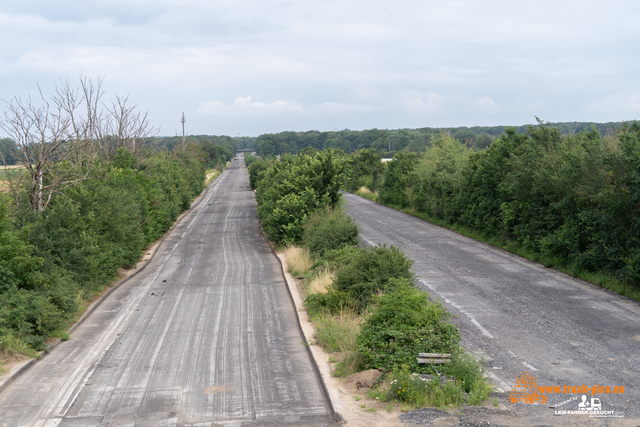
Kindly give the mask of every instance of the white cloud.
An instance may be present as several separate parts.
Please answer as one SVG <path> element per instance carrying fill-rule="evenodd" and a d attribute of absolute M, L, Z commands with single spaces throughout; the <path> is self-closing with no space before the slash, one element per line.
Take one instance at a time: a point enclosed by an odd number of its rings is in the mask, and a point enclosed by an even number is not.
<path fill-rule="evenodd" d="M 310 110 L 320 113 L 325 113 L 335 115 L 367 112 L 379 109 L 373 106 L 363 105 L 354 105 L 342 103 L 330 102 L 323 102 L 323 103 L 312 106 Z"/>
<path fill-rule="evenodd" d="M 636 113 L 640 113 L 640 90 L 630 93 L 618 93 L 590 103 L 585 108 L 588 112 L 600 115 L 602 114 L 611 115 L 626 115 Z M 630 117 L 626 116 L 617 120 L 627 119 Z"/>
<path fill-rule="evenodd" d="M 474 104 L 479 107 L 485 109 L 491 109 L 496 107 L 496 106 L 495 102 L 490 98 L 488 97 L 484 97 L 479 99 L 474 100 Z"/>
<path fill-rule="evenodd" d="M 299 103 L 279 100 L 266 102 L 253 101 L 252 96 L 242 97 L 236 97 L 233 104 L 227 104 L 217 101 L 203 102 L 197 112 L 203 114 L 216 114 L 236 116 L 241 115 L 251 116 L 257 114 L 299 113 L 304 111 Z"/>
<path fill-rule="evenodd" d="M 250 136 L 277 129 L 392 128 L 423 126 L 424 116 L 434 126 L 474 124 L 495 120 L 497 124 L 520 124 L 536 115 L 555 121 L 559 116 L 579 120 L 575 113 L 590 114 L 588 121 L 625 119 L 617 116 L 638 112 L 638 92 L 628 93 L 628 88 L 636 88 L 640 57 L 634 54 L 640 35 L 640 3 L 633 0 L 611 0 L 605 3 L 594 0 L 541 0 L 531 3 L 502 0 L 434 0 L 430 1 L 334 0 L 311 2 L 292 0 L 114 0 L 110 1 L 86 0 L 80 8 L 74 1 L 20 0 L 4 4 L 0 16 L 0 98 L 23 94 L 39 85 L 51 87 L 59 78 L 73 80 L 82 72 L 88 76 L 104 76 L 107 91 L 128 94 L 165 129 L 174 129 L 183 110 L 194 133 L 236 133 L 240 127 Z M 219 114 L 228 120 L 212 121 L 210 115 Z"/>
<path fill-rule="evenodd" d="M 439 112 L 444 108 L 444 104 L 445 98 L 437 93 L 428 93 L 426 94 L 422 94 L 418 96 L 412 96 L 401 99 L 400 104 L 402 106 L 403 110 L 413 115 L 421 116 L 422 115 L 427 115 Z"/>

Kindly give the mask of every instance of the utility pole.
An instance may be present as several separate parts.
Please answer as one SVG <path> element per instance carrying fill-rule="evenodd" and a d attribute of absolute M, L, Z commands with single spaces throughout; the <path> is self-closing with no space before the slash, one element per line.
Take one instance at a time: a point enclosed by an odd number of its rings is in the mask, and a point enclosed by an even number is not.
<path fill-rule="evenodd" d="M 182 144 L 184 145 L 186 140 L 185 137 L 185 125 L 186 119 L 183 111 L 181 120 L 182 126 Z"/>

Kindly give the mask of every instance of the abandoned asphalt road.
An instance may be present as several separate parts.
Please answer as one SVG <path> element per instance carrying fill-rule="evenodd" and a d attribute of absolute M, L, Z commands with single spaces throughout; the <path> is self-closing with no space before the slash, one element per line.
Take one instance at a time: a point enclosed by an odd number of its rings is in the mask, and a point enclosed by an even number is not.
<path fill-rule="evenodd" d="M 584 393 L 546 393 L 546 404 L 509 403 L 508 394 L 523 371 L 531 371 L 541 386 L 582 386 L 589 387 L 588 401 L 595 397 L 600 400 L 602 411 L 614 411 L 627 421 L 640 418 L 640 304 L 524 259 L 360 197 L 345 193 L 348 213 L 360 223 L 362 240 L 369 245 L 381 243 L 396 245 L 415 261 L 414 268 L 420 287 L 442 302 L 454 315 L 466 348 L 483 356 L 487 362 L 488 371 L 497 386 L 505 392 L 502 401 L 512 410 L 529 418 L 535 426 L 536 417 L 553 414 L 557 425 L 570 425 L 581 420 L 594 421 L 585 415 L 555 415 L 551 406 L 558 405 L 558 410 L 576 411 Z M 603 418 L 598 421 L 610 425 L 622 422 L 622 418 Z M 624 387 L 624 393 L 613 393 L 615 387 Z M 604 392 L 599 386 L 610 387 L 610 393 Z"/>
<path fill-rule="evenodd" d="M 236 160 L 215 182 L 197 206 L 181 220 L 160 246 L 154 258 L 144 270 L 114 291 L 73 334 L 71 340 L 60 345 L 0 393 L 0 426 L 87 426 L 91 425 L 150 426 L 330 425 L 333 419 L 297 325 L 294 311 L 278 262 L 261 233 L 257 220 L 254 195 L 250 190 L 244 161 Z"/>

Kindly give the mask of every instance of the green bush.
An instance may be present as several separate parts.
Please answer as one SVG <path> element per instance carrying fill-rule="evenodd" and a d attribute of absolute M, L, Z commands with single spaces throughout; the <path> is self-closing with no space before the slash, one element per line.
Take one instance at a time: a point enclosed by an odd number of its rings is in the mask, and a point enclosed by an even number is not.
<path fill-rule="evenodd" d="M 83 298 L 89 298 L 115 278 L 118 267 L 133 266 L 147 245 L 165 233 L 182 211 L 190 206 L 191 201 L 203 189 L 205 152 L 197 145 L 189 144 L 185 148 L 171 153 L 155 153 L 142 161 L 126 150 L 118 152 L 113 161 L 102 164 L 93 179 L 81 182 L 52 197 L 50 205 L 42 212 L 33 212 L 28 203 L 10 206 L 6 200 L 0 198 L 0 335 L 13 337 L 21 343 L 14 348 L 27 345 L 39 350 L 46 347 L 44 339 L 67 327 Z"/>
<path fill-rule="evenodd" d="M 326 250 L 316 261 L 311 269 L 328 268 L 335 270 L 347 264 L 349 264 L 354 257 L 365 249 L 355 246 L 345 246 L 339 249 Z"/>
<path fill-rule="evenodd" d="M 317 293 L 308 295 L 304 303 L 305 307 L 312 318 L 321 315 L 334 315 L 346 310 L 357 312 L 360 305 L 353 299 L 349 293 L 334 289 L 330 289 L 327 293 Z"/>
<path fill-rule="evenodd" d="M 402 207 L 407 207 L 409 200 L 406 191 L 410 184 L 409 180 L 411 171 L 416 167 L 418 160 L 414 153 L 403 153 L 401 152 L 396 154 L 393 160 L 387 164 L 384 180 L 379 193 L 381 203 Z"/>
<path fill-rule="evenodd" d="M 382 245 L 358 252 L 351 260 L 352 261 L 337 270 L 335 284 L 336 289 L 347 293 L 358 303 L 361 312 L 367 307 L 372 295 L 382 292 L 388 292 L 394 289 L 397 283 L 389 279 L 405 279 L 410 282 L 415 278 L 411 268 L 413 261 L 407 258 L 398 247 Z"/>
<path fill-rule="evenodd" d="M 303 233 L 303 224 L 315 210 L 327 207 L 337 207 L 341 199 L 340 190 L 349 163 L 332 150 L 319 152 L 315 157 L 303 155 L 299 156 L 283 155 L 280 161 L 275 162 L 257 174 L 258 182 L 256 192 L 256 199 L 258 203 L 258 216 L 269 239 L 277 243 L 296 244 L 301 241 Z M 253 163 L 250 168 L 250 180 L 254 174 L 252 170 L 264 163 L 262 161 Z"/>
<path fill-rule="evenodd" d="M 457 348 L 460 338 L 457 328 L 449 322 L 450 313 L 438 303 L 429 302 L 428 294 L 410 285 L 406 279 L 398 282 L 396 291 L 380 296 L 374 297 L 374 309 L 362 325 L 358 339 L 358 349 L 362 359 L 362 369 L 381 368 L 390 370 L 395 366 L 407 365 L 414 372 L 428 372 L 430 368 L 416 363 L 417 355 L 422 352 L 451 353 Z"/>
<path fill-rule="evenodd" d="M 327 251 L 340 249 L 346 246 L 354 246 L 359 244 L 359 228 L 355 221 L 341 210 L 337 209 L 326 208 L 317 211 L 307 220 L 303 227 L 304 231 L 302 239 L 303 244 L 308 247 L 312 254 L 321 256 Z"/>

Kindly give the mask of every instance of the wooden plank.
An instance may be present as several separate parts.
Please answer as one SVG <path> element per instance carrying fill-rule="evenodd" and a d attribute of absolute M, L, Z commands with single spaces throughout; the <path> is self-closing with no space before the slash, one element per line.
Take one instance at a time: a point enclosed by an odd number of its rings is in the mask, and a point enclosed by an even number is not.
<path fill-rule="evenodd" d="M 446 364 L 451 363 L 451 360 L 449 359 L 426 358 L 417 358 L 417 363 L 424 364 Z"/>
<path fill-rule="evenodd" d="M 417 357 L 429 357 L 446 358 L 450 358 L 451 356 L 451 354 L 430 353 L 419 353 L 419 356 Z"/>

